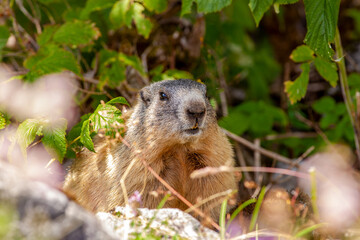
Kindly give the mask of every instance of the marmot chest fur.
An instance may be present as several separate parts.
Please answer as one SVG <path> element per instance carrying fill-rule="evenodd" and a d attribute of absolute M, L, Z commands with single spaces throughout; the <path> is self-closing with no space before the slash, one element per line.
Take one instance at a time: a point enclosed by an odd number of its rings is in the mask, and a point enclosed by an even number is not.
<path fill-rule="evenodd" d="M 141 194 L 143 207 L 156 208 L 163 196 L 156 196 L 153 191 L 164 192 L 168 190 L 150 173 L 141 160 L 146 161 L 149 166 L 177 191 L 194 205 L 200 199 L 205 199 L 217 193 L 236 188 L 235 180 L 232 173 L 220 173 L 196 179 L 190 178 L 190 174 L 195 170 L 205 167 L 218 167 L 224 165 L 233 165 L 233 153 L 230 143 L 217 124 L 215 113 L 206 96 L 206 88 L 204 84 L 191 80 L 182 79 L 180 80 L 167 80 L 155 83 L 142 89 L 139 95 L 138 102 L 127 122 L 127 130 L 125 138 L 130 147 L 120 142 L 116 144 L 109 144 L 102 140 L 96 143 L 96 154 L 84 149 L 71 167 L 65 182 L 64 189 L 75 197 L 83 206 L 92 211 L 108 211 L 125 203 L 124 195 L 120 181 L 129 165 L 133 164 L 125 180 L 126 191 L 129 196 L 138 190 Z M 218 220 L 220 209 L 217 198 L 201 205 L 200 209 L 209 214 L 214 220 Z M 175 197 L 166 202 L 165 207 L 172 207 L 184 210 L 188 207 Z"/>

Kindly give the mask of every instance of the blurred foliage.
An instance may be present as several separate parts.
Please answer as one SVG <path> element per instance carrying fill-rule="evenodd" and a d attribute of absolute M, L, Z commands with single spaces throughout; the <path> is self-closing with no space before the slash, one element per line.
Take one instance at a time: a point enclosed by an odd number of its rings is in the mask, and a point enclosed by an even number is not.
<path fill-rule="evenodd" d="M 351 18 L 354 27 L 346 29 L 347 42 L 356 41 L 360 38 L 359 22 L 360 11 L 349 5 L 341 13 L 339 1 L 305 1 L 300 3 L 296 0 L 268 0 L 264 1 L 246 0 L 182 0 L 142 0 L 134 2 L 130 0 L 82 1 L 39 0 L 9 1 L 0 3 L 0 55 L 2 62 L 10 65 L 24 82 L 33 82 L 47 74 L 65 71 L 72 72 L 79 84 L 79 90 L 74 100 L 81 110 L 82 116 L 74 126 L 69 126 L 63 118 L 51 123 L 41 117 L 22 120 L 6 115 L 6 108 L 0 108 L 0 130 L 13 123 L 21 122 L 16 133 L 16 138 L 24 154 L 29 146 L 39 138 L 52 155 L 61 162 L 65 156 L 73 158 L 82 145 L 94 151 L 92 136 L 104 127 L 107 135 L 115 136 L 123 130 L 120 105 L 134 104 L 137 91 L 146 84 L 165 79 L 187 78 L 200 79 L 208 86 L 208 93 L 220 119 L 219 124 L 230 131 L 249 139 L 260 138 L 263 146 L 293 158 L 297 157 L 309 147 L 324 145 L 327 140 L 318 131 L 322 131 L 330 142 L 344 142 L 354 146 L 354 134 L 346 104 L 341 99 L 341 92 L 338 85 L 338 60 L 334 59 L 333 44 L 340 17 Z M 292 50 L 282 54 L 275 40 L 276 35 L 287 34 L 295 24 L 299 24 L 307 31 L 301 33 L 298 39 L 282 39 L 284 47 Z M 348 79 L 352 101 L 360 85 L 360 75 L 352 72 Z M 293 22 L 289 21 L 292 9 L 300 9 L 304 13 Z M 325 79 L 320 91 L 308 91 L 315 81 Z M 294 133 L 304 134 L 311 137 L 298 138 Z M 120 124 L 117 130 L 112 130 L 116 124 Z"/>

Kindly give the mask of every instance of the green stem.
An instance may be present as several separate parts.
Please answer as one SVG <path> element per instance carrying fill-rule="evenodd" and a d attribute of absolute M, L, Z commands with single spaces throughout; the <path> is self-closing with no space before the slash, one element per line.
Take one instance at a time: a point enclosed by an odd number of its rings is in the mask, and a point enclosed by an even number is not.
<path fill-rule="evenodd" d="M 351 98 L 351 96 L 348 83 L 345 62 L 345 60 L 342 47 L 340 35 L 338 28 L 336 28 L 335 41 L 336 54 L 338 69 L 339 67 L 339 73 L 340 83 L 345 105 L 350 118 L 351 123 L 354 130 L 354 138 L 358 160 L 360 161 L 360 146 L 358 134 L 359 132 L 359 126 L 355 123 L 357 123 L 356 119 L 357 119 L 355 108 Z"/>

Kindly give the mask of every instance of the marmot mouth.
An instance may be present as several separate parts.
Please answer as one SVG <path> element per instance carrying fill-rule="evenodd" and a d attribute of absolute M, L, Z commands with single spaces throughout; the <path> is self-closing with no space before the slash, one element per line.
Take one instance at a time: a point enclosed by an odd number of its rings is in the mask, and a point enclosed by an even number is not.
<path fill-rule="evenodd" d="M 200 131 L 198 123 L 196 121 L 196 123 L 192 128 L 188 129 L 185 130 L 186 133 L 194 135 L 195 134 L 199 133 Z"/>
<path fill-rule="evenodd" d="M 200 130 L 197 126 L 197 128 L 193 128 L 185 130 L 185 132 L 189 134 L 194 135 L 200 132 Z"/>

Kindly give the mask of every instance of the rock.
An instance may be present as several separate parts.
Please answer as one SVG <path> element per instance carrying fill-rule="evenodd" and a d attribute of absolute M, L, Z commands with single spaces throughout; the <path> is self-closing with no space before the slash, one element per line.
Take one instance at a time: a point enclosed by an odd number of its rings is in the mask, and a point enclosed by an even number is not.
<path fill-rule="evenodd" d="M 126 207 L 116 207 L 114 215 L 109 213 L 100 212 L 95 215 L 111 230 L 114 230 L 116 235 L 121 239 L 134 239 L 136 236 L 149 237 L 157 236 L 163 239 L 172 239 L 173 236 L 177 236 L 181 238 L 190 239 L 204 239 L 208 240 L 215 239 L 219 239 L 218 233 L 201 225 L 200 222 L 190 215 L 178 209 L 165 208 L 157 210 L 155 209 L 150 209 L 140 208 L 136 209 L 136 216 L 134 216 L 134 211 L 128 206 Z"/>
<path fill-rule="evenodd" d="M 3 161 L 0 161 L 0 219 L 6 223 L 5 226 L 1 226 L 0 231 L 0 239 L 64 239 L 68 240 L 117 239 L 106 231 L 102 225 L 92 213 L 88 212 L 67 197 L 64 193 L 41 182 L 28 179 L 19 169 Z"/>

